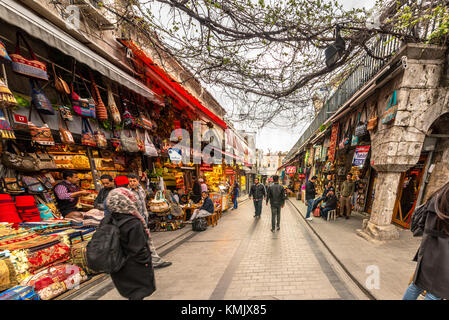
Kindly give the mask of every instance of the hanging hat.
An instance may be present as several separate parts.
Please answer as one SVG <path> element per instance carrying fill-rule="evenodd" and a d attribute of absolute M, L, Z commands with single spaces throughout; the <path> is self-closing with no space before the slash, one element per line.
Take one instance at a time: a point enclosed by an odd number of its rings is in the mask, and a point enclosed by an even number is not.
<path fill-rule="evenodd" d="M 128 179 L 126 176 L 119 176 L 114 179 L 114 180 L 117 187 L 122 186 L 124 186 L 129 184 L 129 180 Z"/>

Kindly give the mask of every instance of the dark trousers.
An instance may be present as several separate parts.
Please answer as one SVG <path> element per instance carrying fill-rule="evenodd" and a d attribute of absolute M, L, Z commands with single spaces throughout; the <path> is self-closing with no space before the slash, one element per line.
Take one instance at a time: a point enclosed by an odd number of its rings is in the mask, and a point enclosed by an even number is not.
<path fill-rule="evenodd" d="M 325 219 L 327 219 L 328 213 L 329 211 L 334 210 L 336 209 L 328 208 L 322 208 L 321 211 L 321 216 Z"/>
<path fill-rule="evenodd" d="M 233 199 L 233 203 L 234 207 L 232 208 L 237 209 L 238 207 L 238 198 L 236 197 L 234 198 Z"/>
<path fill-rule="evenodd" d="M 276 226 L 276 221 L 277 223 L 277 227 L 280 227 L 280 219 L 281 207 L 276 206 L 272 206 L 271 208 L 272 216 L 272 230 L 274 230 Z"/>
<path fill-rule="evenodd" d="M 260 216 L 262 211 L 262 200 L 254 200 L 255 214 L 256 216 Z"/>

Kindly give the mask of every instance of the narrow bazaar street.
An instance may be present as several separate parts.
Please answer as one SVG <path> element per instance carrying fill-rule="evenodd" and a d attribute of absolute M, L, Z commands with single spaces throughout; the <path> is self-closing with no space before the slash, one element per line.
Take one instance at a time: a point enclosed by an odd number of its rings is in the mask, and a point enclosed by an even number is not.
<path fill-rule="evenodd" d="M 342 270 L 305 224 L 305 222 L 291 203 L 287 203 L 281 214 L 281 229 L 273 234 L 271 230 L 271 215 L 270 208 L 264 204 L 261 219 L 253 218 L 253 203 L 247 200 L 242 202 L 237 210 L 225 212 L 217 226 L 208 228 L 205 232 L 192 232 L 189 225 L 178 231 L 185 234 L 178 243 L 167 245 L 157 251 L 167 260 L 174 263 L 171 267 L 155 270 L 157 290 L 149 299 L 210 299 L 214 300 L 249 299 L 269 300 L 274 299 L 369 299 Z M 111 280 L 108 278 L 98 284 L 73 296 L 71 299 L 82 300 L 96 300 L 123 299 L 116 290 Z M 155 233 L 154 237 L 156 242 L 161 233 Z"/>

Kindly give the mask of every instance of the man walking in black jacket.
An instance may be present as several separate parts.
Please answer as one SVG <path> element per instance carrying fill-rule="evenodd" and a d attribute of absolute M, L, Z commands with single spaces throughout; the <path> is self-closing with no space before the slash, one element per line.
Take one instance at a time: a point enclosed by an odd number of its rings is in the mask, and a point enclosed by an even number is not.
<path fill-rule="evenodd" d="M 281 229 L 280 228 L 280 212 L 282 207 L 283 209 L 285 202 L 285 192 L 283 187 L 279 183 L 279 177 L 275 175 L 273 178 L 273 183 L 268 189 L 266 204 L 270 201 L 271 208 L 272 214 L 272 227 L 271 231 L 274 232 L 277 223 L 277 230 Z"/>
<path fill-rule="evenodd" d="M 306 193 L 305 198 L 307 205 L 307 207 L 306 220 L 310 221 L 312 220 L 311 213 L 313 209 L 314 200 L 316 195 L 315 184 L 316 180 L 317 182 L 317 178 L 318 177 L 314 176 L 306 183 Z"/>
<path fill-rule="evenodd" d="M 255 184 L 251 187 L 249 195 L 249 199 L 253 198 L 255 210 L 255 214 L 254 217 L 260 218 L 262 210 L 262 203 L 265 196 L 266 198 L 266 192 L 265 188 L 261 183 L 260 185 L 259 180 L 257 177 L 254 182 Z"/>

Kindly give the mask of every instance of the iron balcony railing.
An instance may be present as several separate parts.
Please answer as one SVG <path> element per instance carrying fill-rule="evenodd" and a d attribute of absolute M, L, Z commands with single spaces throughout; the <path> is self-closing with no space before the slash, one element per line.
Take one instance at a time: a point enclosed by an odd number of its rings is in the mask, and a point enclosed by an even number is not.
<path fill-rule="evenodd" d="M 315 134 L 322 124 L 328 119 L 366 83 L 386 64 L 388 59 L 376 59 L 367 54 L 357 67 L 353 69 L 349 75 L 327 101 L 323 107 L 316 116 L 294 146 L 289 152 L 285 158 L 284 163 L 291 160 L 293 156 L 304 143 Z M 374 56 L 379 57 L 389 57 L 399 50 L 403 45 L 402 41 L 395 37 L 390 35 L 384 35 L 371 46 L 369 46 Z M 418 33 L 421 39 L 427 38 L 431 33 L 435 31 L 439 24 L 434 21 L 427 21 L 409 31 L 410 35 Z"/>

